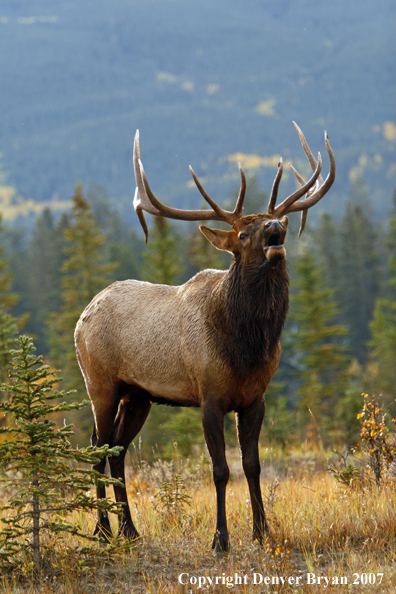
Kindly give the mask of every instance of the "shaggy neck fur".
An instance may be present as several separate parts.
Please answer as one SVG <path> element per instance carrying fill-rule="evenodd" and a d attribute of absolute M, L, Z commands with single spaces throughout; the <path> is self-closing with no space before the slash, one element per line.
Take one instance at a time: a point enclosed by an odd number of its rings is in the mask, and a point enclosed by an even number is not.
<path fill-rule="evenodd" d="M 266 260 L 243 267 L 240 260 L 236 258 L 221 283 L 212 296 L 208 329 L 218 352 L 226 364 L 231 367 L 237 376 L 241 377 L 258 369 L 266 362 L 270 360 L 281 335 L 288 309 L 288 287 L 289 283 L 286 262 L 282 260 L 275 263 Z"/>

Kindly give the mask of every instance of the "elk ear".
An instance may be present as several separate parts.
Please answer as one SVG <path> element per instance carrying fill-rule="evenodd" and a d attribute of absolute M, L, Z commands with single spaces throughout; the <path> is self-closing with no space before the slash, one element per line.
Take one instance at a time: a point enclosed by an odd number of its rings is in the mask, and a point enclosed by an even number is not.
<path fill-rule="evenodd" d="M 227 251 L 233 254 L 237 251 L 236 248 L 236 240 L 237 236 L 236 232 L 232 230 L 228 231 L 221 230 L 217 229 L 213 229 L 203 225 L 199 225 L 199 229 L 208 241 L 216 248 L 220 250 Z"/>
<path fill-rule="evenodd" d="M 281 220 L 280 218 L 280 221 L 286 229 L 288 228 L 289 220 L 287 216 L 283 216 Z"/>

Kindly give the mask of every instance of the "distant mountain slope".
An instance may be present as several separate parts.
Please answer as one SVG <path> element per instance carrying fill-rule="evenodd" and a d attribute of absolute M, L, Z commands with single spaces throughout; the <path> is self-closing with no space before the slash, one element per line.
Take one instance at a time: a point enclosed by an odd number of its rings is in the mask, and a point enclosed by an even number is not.
<path fill-rule="evenodd" d="M 314 151 L 321 150 L 328 171 L 322 132 L 326 127 L 336 154 L 338 170 L 336 190 L 326 199 L 326 208 L 338 210 L 353 180 L 363 177 L 368 184 L 376 212 L 389 208 L 392 190 L 396 185 L 395 44 L 395 1 L 356 0 L 324 2 L 309 0 L 267 2 L 263 0 L 129 0 L 82 2 L 75 0 L 3 0 L 0 10 L 0 54 L 1 162 L 8 175 L 8 184 L 15 186 L 21 195 L 39 202 L 51 200 L 56 193 L 61 201 L 69 198 L 78 177 L 86 185 L 92 178 L 106 186 L 121 206 L 129 203 L 133 193 L 132 151 L 135 128 L 140 128 L 142 156 L 153 189 L 167 201 L 185 207 L 201 202 L 198 192 L 191 188 L 188 166 L 191 162 L 197 174 L 203 177 L 208 192 L 221 199 L 238 185 L 238 171 L 232 155 L 240 153 L 259 157 L 249 161 L 263 188 L 269 190 L 275 173 L 274 160 L 279 155 L 305 169 L 304 156 L 291 122 L 294 118 L 303 129 Z M 293 187 L 290 174 L 283 187 L 285 193 Z"/>

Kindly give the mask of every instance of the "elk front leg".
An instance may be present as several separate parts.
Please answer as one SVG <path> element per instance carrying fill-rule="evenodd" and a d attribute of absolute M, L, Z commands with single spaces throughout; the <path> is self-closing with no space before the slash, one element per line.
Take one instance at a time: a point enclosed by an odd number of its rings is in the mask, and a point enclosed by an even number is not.
<path fill-rule="evenodd" d="M 225 455 L 224 426 L 224 413 L 210 404 L 202 405 L 202 420 L 204 433 L 207 446 L 211 457 L 213 469 L 213 477 L 216 489 L 217 499 L 217 517 L 216 530 L 212 546 L 216 552 L 227 552 L 229 547 L 229 541 L 226 516 L 226 488 L 229 478 L 229 470 Z"/>
<path fill-rule="evenodd" d="M 262 545 L 265 532 L 270 533 L 265 514 L 262 499 L 260 484 L 260 466 L 258 446 L 259 435 L 264 417 L 265 409 L 264 399 L 262 397 L 247 409 L 238 411 L 237 416 L 238 437 L 241 449 L 243 468 L 248 483 L 253 515 L 253 540 L 257 539 Z"/>

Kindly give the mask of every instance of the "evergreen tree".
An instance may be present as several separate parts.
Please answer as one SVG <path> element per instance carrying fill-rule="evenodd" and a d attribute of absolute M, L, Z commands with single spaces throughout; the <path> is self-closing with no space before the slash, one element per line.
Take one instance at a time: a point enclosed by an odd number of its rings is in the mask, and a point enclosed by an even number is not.
<path fill-rule="evenodd" d="M 16 335 L 18 330 L 16 320 L 12 315 L 6 312 L 3 306 L 0 306 L 0 383 L 6 382 L 8 378 L 8 372 L 10 356 L 10 351 L 14 344 Z"/>
<path fill-rule="evenodd" d="M 343 323 L 348 326 L 350 335 L 350 352 L 361 362 L 365 361 L 367 350 L 367 342 L 370 336 L 369 323 L 372 317 L 375 301 L 378 295 L 380 284 L 380 260 L 378 246 L 382 233 L 377 233 L 379 224 L 374 225 L 372 216 L 365 200 L 364 192 L 360 191 L 359 195 L 353 198 L 347 203 L 345 213 L 341 222 L 340 237 L 338 297 L 341 305 Z M 360 188 L 355 188 L 356 193 Z"/>
<path fill-rule="evenodd" d="M 86 537 L 79 526 L 70 519 L 70 514 L 76 510 L 90 510 L 100 508 L 109 512 L 120 513 L 120 507 L 107 499 L 97 500 L 89 494 L 96 484 L 119 484 L 116 480 L 106 478 L 94 471 L 78 468 L 72 463 L 96 464 L 103 456 L 118 455 L 122 448 L 97 448 L 73 449 L 69 442 L 73 426 L 65 425 L 59 428 L 48 416 L 84 407 L 88 402 L 67 404 L 58 400 L 68 395 L 53 388 L 59 383 L 60 378 L 50 372 L 50 367 L 42 364 L 42 358 L 34 355 L 35 348 L 31 339 L 22 335 L 17 342 L 18 349 L 11 351 L 12 359 L 8 385 L 2 387 L 13 395 L 9 401 L 0 404 L 0 411 L 5 414 L 10 422 L 0 429 L 0 435 L 6 436 L 6 440 L 0 443 L 0 457 L 3 474 L 2 482 L 6 492 L 10 492 L 10 500 L 0 508 L 8 514 L 0 519 L 4 526 L 0 533 L 0 572 L 12 571 L 32 563 L 35 574 L 41 573 L 42 563 L 43 537 L 53 534 L 68 533 Z"/>
<path fill-rule="evenodd" d="M 9 264 L 8 259 L 4 257 L 4 247 L 0 244 L 0 383 L 6 382 L 8 375 L 8 371 L 10 356 L 9 352 L 13 345 L 18 329 L 18 324 L 21 328 L 27 317 L 21 317 L 19 320 L 10 314 L 10 309 L 15 305 L 19 298 L 17 294 L 10 292 L 12 277 L 12 273 L 9 269 Z M 0 233 L 2 232 L 1 215 L 0 216 Z"/>
<path fill-rule="evenodd" d="M 145 245 L 143 239 L 139 239 L 134 228 L 123 220 L 119 212 L 113 205 L 107 193 L 106 189 L 99 184 L 92 182 L 87 193 L 87 200 L 92 207 L 92 212 L 101 229 L 106 233 L 107 240 L 106 243 L 107 257 L 110 262 L 117 262 L 119 265 L 116 272 L 117 280 L 134 279 L 139 279 L 141 275 L 142 261 L 142 256 Z"/>
<path fill-rule="evenodd" d="M 290 330 L 285 337 L 288 351 L 292 356 L 299 385 L 297 392 L 299 397 L 300 423 L 304 431 L 310 430 L 316 433 L 312 426 L 315 422 L 323 428 L 329 436 L 334 436 L 336 429 L 334 425 L 334 411 L 337 403 L 344 393 L 348 383 L 347 370 L 350 362 L 344 344 L 347 333 L 345 326 L 333 323 L 339 314 L 334 298 L 334 289 L 329 288 L 323 277 L 323 270 L 318 267 L 310 250 L 305 249 L 296 263 L 296 276 L 294 289 L 291 295 L 291 304 L 289 316 Z"/>
<path fill-rule="evenodd" d="M 151 232 L 151 237 L 147 249 L 143 255 L 143 261 L 142 278 L 147 281 L 154 283 L 174 285 L 176 279 L 181 273 L 183 268 L 180 254 L 181 250 L 180 246 L 181 242 L 180 238 L 173 232 L 172 226 L 168 220 L 160 216 L 155 216 Z"/>
<path fill-rule="evenodd" d="M 28 236 L 26 229 L 8 226 L 2 229 L 3 241 L 6 256 L 1 267 L 5 273 L 3 278 L 6 282 L 3 286 L 3 294 L 6 298 L 3 302 L 5 309 L 17 318 L 19 329 L 23 328 L 29 320 L 29 307 L 30 303 L 29 292 L 30 266 Z M 9 294 L 11 291 L 11 300 L 9 300 Z"/>
<path fill-rule="evenodd" d="M 67 215 L 63 215 L 56 225 L 51 209 L 46 209 L 37 217 L 29 247 L 29 269 L 28 282 L 29 292 L 24 297 L 25 304 L 31 315 L 27 328 L 35 337 L 36 344 L 40 351 L 46 354 L 49 352 L 48 341 L 48 329 L 47 323 L 49 313 L 59 311 L 61 304 L 61 268 L 65 258 L 63 251 L 65 245 L 64 230 L 69 224 Z"/>
<path fill-rule="evenodd" d="M 9 260 L 5 257 L 4 252 L 4 246 L 0 244 L 0 304 L 7 312 L 15 305 L 19 298 L 17 294 L 10 292 L 13 274 L 9 266 Z M 0 234 L 3 230 L 2 221 L 2 217 L 0 213 Z"/>
<path fill-rule="evenodd" d="M 339 225 L 331 214 L 327 213 L 321 213 L 317 227 L 312 232 L 318 257 L 318 262 L 325 272 L 329 285 L 337 290 L 337 298 L 339 289 L 340 275 L 339 230 Z"/>
<path fill-rule="evenodd" d="M 396 193 L 395 196 L 395 211 L 389 222 L 389 229 L 387 235 L 387 246 L 390 253 L 388 264 L 387 278 L 388 276 L 387 298 L 380 298 L 376 301 L 372 320 L 370 324 L 371 334 L 371 339 L 369 343 L 371 350 L 370 357 L 374 365 L 371 366 L 371 371 L 376 385 L 376 389 L 390 396 L 394 399 L 396 395 L 396 367 L 395 363 L 396 359 L 396 243 L 395 239 L 396 231 Z"/>
<path fill-rule="evenodd" d="M 117 267 L 117 263 L 103 263 L 103 246 L 106 238 L 101 232 L 93 216 L 89 205 L 83 196 L 82 187 L 78 183 L 72 201 L 72 212 L 70 218 L 69 225 L 65 227 L 64 234 L 66 242 L 64 247 L 65 259 L 62 266 L 61 293 L 61 305 L 59 313 L 53 314 L 50 318 L 51 359 L 57 368 L 63 364 L 67 388 L 77 388 L 84 389 L 82 377 L 76 361 L 74 342 L 74 330 L 77 322 L 82 312 L 95 295 L 109 284 L 109 274 Z"/>

